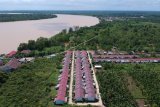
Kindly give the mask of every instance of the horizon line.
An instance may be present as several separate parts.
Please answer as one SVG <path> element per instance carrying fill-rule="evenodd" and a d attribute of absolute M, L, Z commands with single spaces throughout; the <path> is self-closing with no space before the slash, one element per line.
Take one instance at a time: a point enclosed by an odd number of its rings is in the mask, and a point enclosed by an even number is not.
<path fill-rule="evenodd" d="M 0 10 L 1 11 L 114 11 L 125 12 L 129 11 L 130 12 L 160 12 L 160 10 L 44 10 L 46 9 L 42 10 L 44 9 L 40 10 L 38 9 L 32 10 L 26 9 L 28 10 L 20 10 L 16 9 L 18 10 L 14 9 L 16 10 Z"/>

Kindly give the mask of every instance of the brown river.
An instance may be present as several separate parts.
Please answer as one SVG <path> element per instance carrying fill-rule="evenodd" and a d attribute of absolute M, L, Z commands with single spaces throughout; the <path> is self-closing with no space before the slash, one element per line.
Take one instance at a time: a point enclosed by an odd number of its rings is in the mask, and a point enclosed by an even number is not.
<path fill-rule="evenodd" d="M 67 28 L 77 26 L 82 27 L 87 26 L 87 27 L 95 25 L 99 23 L 99 22 L 98 18 L 89 16 L 75 15 L 63 15 L 58 14 L 57 16 L 58 16 L 57 18 L 47 19 L 38 20 L 26 21 L 7 22 L 0 22 L 0 54 L 5 53 L 7 53 L 13 50 L 16 50 L 20 43 L 25 42 L 26 42 L 31 39 L 35 40 L 39 37 L 50 37 L 55 35 L 60 32 L 64 29 L 69 29 Z"/>

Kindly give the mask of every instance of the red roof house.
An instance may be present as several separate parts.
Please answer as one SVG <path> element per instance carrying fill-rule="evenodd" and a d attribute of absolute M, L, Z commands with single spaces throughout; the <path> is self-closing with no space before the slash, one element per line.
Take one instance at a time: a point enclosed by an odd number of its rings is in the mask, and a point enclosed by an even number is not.
<path fill-rule="evenodd" d="M 17 60 L 19 59 L 12 58 L 14 59 L 11 59 L 8 63 L 1 67 L 1 70 L 5 72 L 10 72 L 16 69 L 21 66 L 21 63 Z"/>
<path fill-rule="evenodd" d="M 16 68 L 20 67 L 21 63 L 17 60 L 19 59 L 14 59 L 16 58 L 12 59 L 6 64 L 6 65 L 13 69 L 18 69 Z"/>
<path fill-rule="evenodd" d="M 17 52 L 16 51 L 12 51 L 5 56 L 7 57 L 14 57 L 12 56 L 16 55 Z"/>

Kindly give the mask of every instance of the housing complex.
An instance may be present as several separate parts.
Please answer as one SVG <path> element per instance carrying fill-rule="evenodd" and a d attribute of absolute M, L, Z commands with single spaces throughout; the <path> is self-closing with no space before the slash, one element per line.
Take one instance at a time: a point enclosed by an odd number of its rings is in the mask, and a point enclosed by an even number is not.
<path fill-rule="evenodd" d="M 63 62 L 63 67 L 60 71 L 59 81 L 56 87 L 57 91 L 57 95 L 54 101 L 54 104 L 59 105 L 63 105 L 67 103 L 73 105 L 84 106 L 88 105 L 97 106 L 103 106 L 101 98 L 99 91 L 99 87 L 96 78 L 92 64 L 89 54 L 87 51 L 70 51 L 66 52 Z"/>

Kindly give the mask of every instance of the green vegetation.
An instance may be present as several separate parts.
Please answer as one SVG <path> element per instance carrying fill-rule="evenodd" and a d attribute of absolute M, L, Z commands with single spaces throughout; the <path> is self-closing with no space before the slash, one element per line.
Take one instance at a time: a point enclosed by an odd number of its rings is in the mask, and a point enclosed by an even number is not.
<path fill-rule="evenodd" d="M 79 29 L 81 30 L 73 31 L 72 30 L 68 33 L 65 32 L 67 31 L 63 31 L 57 35 L 47 39 L 48 38 L 40 38 L 35 41 L 28 41 L 28 43 L 21 43 L 18 49 L 20 51 L 26 49 L 34 50 L 31 56 L 37 55 L 41 56 L 42 55 L 46 55 L 52 53 L 60 52 L 73 47 L 76 46 L 75 48 L 81 50 L 81 49 L 85 50 L 89 49 L 94 50 L 102 49 L 106 50 L 110 50 L 112 47 L 116 47 L 120 50 L 130 52 L 134 51 L 137 52 L 142 52 L 142 51 L 151 53 L 160 52 L 160 37 L 159 39 L 160 31 L 160 23 L 158 22 L 150 22 L 153 21 L 146 18 L 146 20 L 138 19 L 132 20 L 134 19 L 127 19 L 120 21 L 107 22 L 102 19 L 100 23 L 97 25 L 89 28 L 85 27 Z"/>
<path fill-rule="evenodd" d="M 152 106 L 154 105 L 155 107 L 159 107 L 160 105 L 160 91 L 159 93 L 160 89 L 160 68 L 158 69 L 156 68 L 160 65 L 159 64 L 155 65 L 156 64 L 147 64 L 149 65 L 145 65 L 141 66 L 142 65 L 137 65 L 133 67 L 131 72 L 130 73 L 137 82 L 137 83 L 142 90 L 143 93 L 147 98 L 149 102 Z"/>
<path fill-rule="evenodd" d="M 55 90 L 55 85 L 57 85 L 57 82 L 59 74 L 59 69 L 61 69 L 61 62 L 63 57 L 58 55 L 58 56 L 55 57 L 51 59 L 39 58 L 35 60 L 35 62 L 23 65 L 22 67 L 9 74 L 6 74 L 2 72 L 0 72 L 0 107 L 56 107 L 53 103 L 53 99 L 54 99 L 57 93 L 57 90 Z M 77 106 L 71 106 L 66 104 L 64 107 L 79 107 Z M 92 106 L 88 106 L 86 107 L 90 107 Z"/>
<path fill-rule="evenodd" d="M 127 74 L 129 73 L 124 73 L 123 78 L 124 78 L 124 82 L 127 86 L 127 87 L 131 94 L 135 99 L 146 99 L 145 95 L 144 97 L 143 94 L 141 90 L 137 85 L 133 78 L 131 78 L 133 77 Z"/>
<path fill-rule="evenodd" d="M 44 107 L 45 107 L 50 104 L 49 103 L 50 101 L 52 102 L 53 101 L 52 98 L 54 98 L 56 94 L 56 91 L 54 87 L 56 85 L 59 72 L 60 65 L 62 58 L 63 57 L 59 56 L 51 60 L 41 58 L 36 60 L 34 63 L 27 64 L 22 66 L 22 67 L 15 71 L 7 75 L 9 76 L 8 79 L 2 73 L 2 80 L 0 76 L 0 78 L 3 83 L 0 88 L 0 106 L 3 107 L 39 107 L 37 106 Z"/>
<path fill-rule="evenodd" d="M 108 107 L 136 107 L 136 105 L 133 98 L 129 92 L 126 86 L 123 82 L 123 78 L 121 77 L 122 73 L 119 68 L 114 67 L 114 65 L 110 64 L 105 64 L 104 70 L 97 73 L 97 78 L 99 82 L 100 86 L 100 90 L 104 105 Z"/>
<path fill-rule="evenodd" d="M 34 14 L 30 13 L 26 14 L 15 14 L 17 13 L 13 14 L 7 14 L 3 13 L 5 14 L 0 14 L 0 22 L 6 22 L 19 21 L 30 20 L 34 20 L 45 19 L 58 17 L 56 15 L 48 14 Z"/>
<path fill-rule="evenodd" d="M 104 69 L 97 73 L 97 75 L 99 82 L 100 86 L 100 90 L 102 94 L 102 98 L 106 106 L 113 107 L 117 106 L 120 107 L 133 107 L 133 104 L 135 104 L 137 99 L 144 99 L 145 103 L 151 105 L 151 107 L 159 107 L 160 105 L 159 100 L 160 102 L 160 92 L 159 94 L 160 86 L 160 69 L 159 64 L 138 64 L 140 65 L 134 64 L 114 64 L 104 63 L 102 64 L 104 68 Z M 137 86 L 130 87 L 127 81 L 128 77 L 132 77 L 134 79 L 131 81 L 135 81 L 135 83 L 133 83 Z"/>
<path fill-rule="evenodd" d="M 1 71 L 0 72 L 0 88 L 2 84 L 5 83 L 8 78 L 8 75 L 4 73 Z"/>

